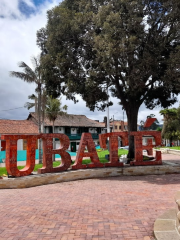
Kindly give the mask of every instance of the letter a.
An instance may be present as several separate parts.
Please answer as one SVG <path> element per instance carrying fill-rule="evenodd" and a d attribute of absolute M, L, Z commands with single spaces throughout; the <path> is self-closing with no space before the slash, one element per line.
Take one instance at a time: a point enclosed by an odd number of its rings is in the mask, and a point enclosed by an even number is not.
<path fill-rule="evenodd" d="M 77 155 L 75 163 L 72 167 L 73 170 L 78 169 L 91 168 L 95 168 L 104 167 L 104 164 L 100 163 L 95 146 L 92 138 L 91 133 L 83 133 L 81 139 Z M 82 164 L 82 161 L 84 157 L 90 157 L 92 163 L 88 164 Z M 84 152 L 87 145 L 88 152 Z"/>

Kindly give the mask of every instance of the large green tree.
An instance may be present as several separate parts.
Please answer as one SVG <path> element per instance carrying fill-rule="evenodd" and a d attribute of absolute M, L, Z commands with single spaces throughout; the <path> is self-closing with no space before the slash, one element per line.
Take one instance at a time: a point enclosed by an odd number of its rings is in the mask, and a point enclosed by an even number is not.
<path fill-rule="evenodd" d="M 160 114 L 163 115 L 164 119 L 164 122 L 161 134 L 163 139 L 169 139 L 170 143 L 170 146 L 172 146 L 172 141 L 175 140 L 180 139 L 180 106 L 178 109 L 174 108 L 168 109 L 164 109 L 160 111 Z"/>
<path fill-rule="evenodd" d="M 40 63 L 40 58 L 38 57 L 32 57 L 32 62 L 34 69 L 29 66 L 24 62 L 21 62 L 17 65 L 23 70 L 19 72 L 15 71 L 10 71 L 10 76 L 19 78 L 19 79 L 23 80 L 28 83 L 35 83 L 36 85 L 36 89 L 34 90 L 38 93 L 37 102 L 36 108 L 37 106 L 38 120 L 38 125 L 39 133 L 41 133 L 41 122 L 42 116 L 41 118 L 42 108 L 42 89 L 43 83 L 42 74 L 43 70 Z M 41 140 L 40 138 L 39 145 L 39 163 L 42 163 L 41 144 Z M 35 99 L 35 95 L 31 95 L 30 98 L 31 99 Z M 28 107 L 27 104 L 26 107 Z"/>
<path fill-rule="evenodd" d="M 180 80 L 179 75 L 180 51 L 179 47 L 180 39 L 180 4 L 179 0 L 110 0 L 105 1 L 99 0 L 64 0 L 61 4 L 47 12 L 48 22 L 46 28 L 39 29 L 37 42 L 43 53 L 42 61 L 45 71 L 46 86 L 49 92 L 55 96 L 61 93 L 66 94 L 67 98 L 75 100 L 75 93 L 80 94 L 85 101 L 90 110 L 97 108 L 103 110 L 107 104 L 108 94 L 118 98 L 123 108 L 126 112 L 128 120 L 128 131 L 137 131 L 137 120 L 139 108 L 143 102 L 146 106 L 151 109 L 160 104 L 164 109 L 176 101 L 176 96 L 179 92 L 179 84 Z M 129 137 L 129 156 L 131 159 L 134 155 L 134 144 L 133 137 Z"/>
<path fill-rule="evenodd" d="M 162 131 L 161 133 L 163 138 L 165 137 L 165 132 L 167 132 L 167 128 L 169 123 L 172 122 L 172 121 L 177 119 L 177 110 L 176 108 L 173 108 L 169 109 L 164 109 L 160 111 L 160 114 L 163 115 L 164 119 L 163 118 L 164 122 L 163 126 Z"/>

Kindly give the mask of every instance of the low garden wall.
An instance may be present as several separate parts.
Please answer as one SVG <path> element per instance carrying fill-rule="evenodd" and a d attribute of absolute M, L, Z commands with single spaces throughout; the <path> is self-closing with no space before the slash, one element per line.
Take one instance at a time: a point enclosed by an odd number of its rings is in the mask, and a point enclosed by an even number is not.
<path fill-rule="evenodd" d="M 157 150 L 162 152 L 163 153 L 171 154 L 180 155 L 180 150 L 178 150 L 167 148 L 160 148 L 162 149 L 157 149 Z M 156 149 L 153 150 L 156 151 Z"/>
<path fill-rule="evenodd" d="M 35 174 L 23 177 L 11 178 L 3 177 L 3 179 L 0 179 L 0 189 L 25 188 L 43 185 L 64 182 L 69 181 L 73 181 L 82 179 L 99 178 L 110 177 L 123 176 L 127 176 L 150 175 L 158 175 L 165 174 L 180 173 L 180 166 L 174 166 L 166 164 L 162 164 L 164 165 L 144 166 L 126 166 L 122 168 L 114 167 L 105 168 L 89 169 L 82 169 L 74 171 L 72 170 L 56 173 Z"/>

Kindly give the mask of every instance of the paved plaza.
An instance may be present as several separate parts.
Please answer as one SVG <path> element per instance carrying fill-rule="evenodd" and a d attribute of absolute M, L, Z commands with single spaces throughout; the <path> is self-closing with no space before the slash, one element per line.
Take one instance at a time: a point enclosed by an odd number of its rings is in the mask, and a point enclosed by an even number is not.
<path fill-rule="evenodd" d="M 155 219 L 168 209 L 175 207 L 174 196 L 177 191 L 180 190 L 180 174 L 172 174 L 170 175 L 127 176 L 96 179 L 81 180 L 40 186 L 32 188 L 20 189 L 10 189 L 0 190 L 0 240 L 16 240 L 33 239 L 41 240 L 48 239 L 71 240 L 109 240 L 113 239 L 128 240 L 153 240 L 153 227 Z M 180 156 L 166 154 L 166 158 L 164 154 L 162 159 L 176 163 L 180 162 Z"/>

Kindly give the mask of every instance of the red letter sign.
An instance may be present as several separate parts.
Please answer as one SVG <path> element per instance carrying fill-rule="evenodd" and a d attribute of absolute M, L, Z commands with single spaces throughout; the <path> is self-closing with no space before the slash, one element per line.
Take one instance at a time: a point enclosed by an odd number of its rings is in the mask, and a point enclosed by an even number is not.
<path fill-rule="evenodd" d="M 99 137 L 100 142 L 100 146 L 103 148 L 106 148 L 106 141 L 109 136 L 109 148 L 110 162 L 106 163 L 105 162 L 105 167 L 117 167 L 125 165 L 119 161 L 118 152 L 118 136 L 121 137 L 122 140 L 125 145 L 129 144 L 128 143 L 128 133 L 126 132 L 114 132 L 112 133 L 100 134 Z"/>
<path fill-rule="evenodd" d="M 30 175 L 33 170 L 34 170 L 35 164 L 35 158 L 36 142 L 37 140 L 39 135 L 3 135 L 0 137 L 4 140 L 6 140 L 6 167 L 8 174 L 14 177 L 18 177 Z M 17 165 L 17 140 L 19 140 L 20 139 L 27 139 L 27 158 L 26 165 L 22 170 L 18 170 Z"/>
<path fill-rule="evenodd" d="M 136 132 L 131 132 L 130 135 L 133 135 L 135 140 L 135 161 L 130 162 L 130 165 L 160 165 L 162 164 L 161 151 L 156 151 L 156 157 L 155 161 L 143 161 L 143 157 L 142 150 L 147 150 L 151 155 L 152 151 L 152 148 L 155 146 L 160 146 L 161 144 L 161 133 L 158 131 L 140 131 Z M 142 137 L 146 135 L 147 136 L 153 136 L 155 139 L 156 145 L 153 146 L 152 144 L 152 140 L 149 139 L 148 141 L 148 145 L 147 146 L 143 146 L 142 143 Z"/>
<path fill-rule="evenodd" d="M 104 164 L 102 163 L 100 163 L 97 153 L 92 137 L 91 133 L 83 133 L 81 139 L 81 140 L 78 151 L 75 163 L 76 164 L 72 165 L 72 169 L 78 169 L 91 168 L 100 167 L 104 167 Z M 87 164 L 82 164 L 83 157 L 90 157 L 90 158 L 93 163 Z M 85 150 L 85 146 L 87 146 L 88 152 L 84 152 Z"/>
<path fill-rule="evenodd" d="M 71 158 L 69 153 L 65 151 L 68 149 L 70 142 L 68 136 L 67 136 L 63 134 L 41 134 L 43 141 L 43 167 L 39 169 L 38 168 L 38 173 L 47 173 L 64 171 L 68 169 L 71 165 Z M 61 157 L 61 165 L 53 168 L 52 154 L 59 154 Z M 60 139 L 61 147 L 60 149 L 53 149 L 53 138 L 58 138 Z"/>

